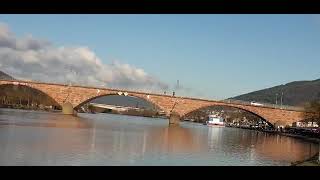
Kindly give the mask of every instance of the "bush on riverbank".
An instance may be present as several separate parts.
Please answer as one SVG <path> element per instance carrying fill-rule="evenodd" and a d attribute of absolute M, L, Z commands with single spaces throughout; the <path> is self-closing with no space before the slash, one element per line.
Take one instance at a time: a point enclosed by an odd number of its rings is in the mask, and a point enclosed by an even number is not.
<path fill-rule="evenodd" d="M 315 100 L 310 102 L 305 105 L 305 109 L 306 113 L 304 113 L 304 119 L 312 122 L 317 122 L 317 124 L 320 124 L 320 101 Z M 311 112 L 313 113 L 310 113 Z"/>
<path fill-rule="evenodd" d="M 62 110 L 58 108 L 60 107 L 52 106 L 53 107 L 47 106 L 29 106 L 17 104 L 8 105 L 0 104 L 0 108 L 18 109 L 25 110 L 43 111 L 57 111 Z"/>

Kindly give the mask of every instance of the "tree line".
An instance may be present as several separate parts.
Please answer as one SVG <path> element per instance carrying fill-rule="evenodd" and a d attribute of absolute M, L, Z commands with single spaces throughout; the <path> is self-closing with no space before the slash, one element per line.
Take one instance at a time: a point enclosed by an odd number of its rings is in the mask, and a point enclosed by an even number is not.
<path fill-rule="evenodd" d="M 29 87 L 25 86 L 17 85 L 19 86 L 13 85 L 2 85 L 0 89 L 0 104 L 5 105 L 16 105 L 30 107 L 38 107 L 39 105 L 48 106 L 59 106 L 53 99 L 44 93 L 38 90 L 33 89 Z"/>
<path fill-rule="evenodd" d="M 320 125 L 320 100 L 314 100 L 310 102 L 305 104 L 305 108 L 304 119 L 308 121 L 315 122 L 317 122 L 318 125 Z"/>

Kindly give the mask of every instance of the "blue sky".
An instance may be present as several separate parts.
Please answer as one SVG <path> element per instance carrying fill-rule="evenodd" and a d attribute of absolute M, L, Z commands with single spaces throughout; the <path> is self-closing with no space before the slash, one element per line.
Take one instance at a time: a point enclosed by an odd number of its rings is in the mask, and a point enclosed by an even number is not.
<path fill-rule="evenodd" d="M 27 34 L 53 42 L 55 46 L 87 46 L 106 64 L 116 60 L 143 69 L 149 74 L 172 86 L 179 80 L 181 85 L 192 89 L 191 95 L 214 99 L 222 99 L 265 88 L 298 80 L 312 80 L 320 78 L 320 16 L 316 15 L 184 15 L 179 15 L 0 15 L 0 22 L 6 23 L 17 36 L 22 36 Z"/>

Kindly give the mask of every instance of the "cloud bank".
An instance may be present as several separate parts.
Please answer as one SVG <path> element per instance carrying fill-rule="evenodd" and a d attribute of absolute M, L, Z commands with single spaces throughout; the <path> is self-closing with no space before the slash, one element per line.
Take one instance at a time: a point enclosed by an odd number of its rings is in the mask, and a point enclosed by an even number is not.
<path fill-rule="evenodd" d="M 6 24 L 0 23 L 0 71 L 7 73 L 17 79 L 59 83 L 70 83 L 82 85 L 97 86 L 105 86 L 111 88 L 121 88 L 133 90 L 155 91 L 162 92 L 168 89 L 169 86 L 165 83 L 154 77 L 148 74 L 142 69 L 137 68 L 131 65 L 122 63 L 115 61 L 109 64 L 104 64 L 94 52 L 87 47 L 55 47 L 49 42 L 45 40 L 35 38 L 30 35 L 22 38 L 16 37 L 10 30 Z"/>

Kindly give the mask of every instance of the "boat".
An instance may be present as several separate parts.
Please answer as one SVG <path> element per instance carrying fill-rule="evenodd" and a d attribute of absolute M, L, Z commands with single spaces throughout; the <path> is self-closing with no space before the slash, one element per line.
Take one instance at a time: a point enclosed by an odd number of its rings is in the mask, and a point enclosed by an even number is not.
<path fill-rule="evenodd" d="M 208 117 L 208 121 L 206 121 L 206 125 L 209 126 L 221 127 L 225 127 L 224 119 L 223 118 L 216 115 L 209 115 Z"/>

